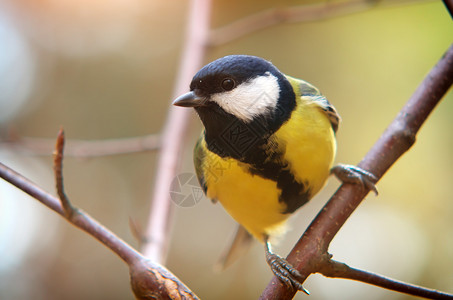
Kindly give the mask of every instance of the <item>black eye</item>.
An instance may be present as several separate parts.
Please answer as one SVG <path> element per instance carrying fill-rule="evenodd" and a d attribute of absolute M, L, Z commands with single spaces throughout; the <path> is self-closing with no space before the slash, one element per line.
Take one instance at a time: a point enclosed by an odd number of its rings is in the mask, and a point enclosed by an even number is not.
<path fill-rule="evenodd" d="M 226 91 L 229 91 L 233 89 L 235 87 L 235 83 L 233 79 L 228 78 L 223 80 L 221 86 L 222 84 L 222 88 Z"/>

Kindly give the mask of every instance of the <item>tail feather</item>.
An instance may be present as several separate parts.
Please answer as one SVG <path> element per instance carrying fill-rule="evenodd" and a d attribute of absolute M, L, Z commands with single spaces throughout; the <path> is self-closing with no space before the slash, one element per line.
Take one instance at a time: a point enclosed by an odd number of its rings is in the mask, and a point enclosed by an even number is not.
<path fill-rule="evenodd" d="M 233 263 L 241 256 L 245 254 L 249 249 L 252 243 L 253 236 L 245 230 L 242 226 L 238 225 L 238 227 L 233 240 L 229 248 L 225 249 L 218 261 L 214 266 L 214 271 L 223 271 Z"/>

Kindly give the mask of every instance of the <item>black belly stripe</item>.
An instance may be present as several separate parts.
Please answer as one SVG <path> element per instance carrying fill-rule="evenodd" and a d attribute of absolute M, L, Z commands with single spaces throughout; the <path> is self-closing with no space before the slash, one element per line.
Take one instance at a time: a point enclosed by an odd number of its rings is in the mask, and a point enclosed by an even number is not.
<path fill-rule="evenodd" d="M 296 181 L 292 173 L 288 170 L 283 170 L 279 175 L 277 182 L 277 187 L 281 190 L 281 194 L 278 201 L 286 204 L 286 210 L 282 213 L 292 213 L 310 200 L 311 196 L 310 189 L 307 184 L 304 184 Z"/>
<path fill-rule="evenodd" d="M 211 151 L 223 158 L 232 158 L 237 160 L 242 163 L 245 171 L 257 176 L 277 182 L 277 187 L 281 192 L 278 202 L 286 204 L 286 209 L 282 212 L 283 214 L 292 213 L 307 202 L 311 197 L 311 191 L 308 182 L 301 182 L 296 180 L 292 172 L 288 162 L 284 158 L 285 148 L 281 141 L 279 142 L 270 134 L 268 128 L 264 127 L 265 122 L 258 119 L 246 124 L 235 118 L 231 120 L 224 120 L 222 128 L 219 128 L 210 134 L 206 131 L 204 137 L 206 141 L 208 151 Z"/>
<path fill-rule="evenodd" d="M 277 183 L 277 187 L 281 192 L 278 201 L 286 205 L 286 209 L 281 213 L 285 214 L 292 213 L 310 200 L 311 196 L 310 188 L 307 183 L 303 183 L 296 181 L 294 175 L 287 169 L 283 169 L 281 164 L 278 169 L 274 166 L 270 166 L 268 165 L 274 163 L 267 163 L 268 166 L 266 166 L 260 170 L 253 167 L 249 167 L 248 170 L 249 173 L 259 176 L 263 178 L 269 179 Z"/>

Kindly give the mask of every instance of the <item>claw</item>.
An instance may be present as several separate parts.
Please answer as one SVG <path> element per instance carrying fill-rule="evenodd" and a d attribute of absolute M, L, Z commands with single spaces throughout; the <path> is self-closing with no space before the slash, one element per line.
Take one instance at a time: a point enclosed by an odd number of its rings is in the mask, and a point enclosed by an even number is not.
<path fill-rule="evenodd" d="M 295 288 L 302 291 L 308 295 L 309 291 L 305 289 L 300 281 L 302 279 L 302 275 L 287 261 L 283 258 L 276 254 L 272 253 L 270 245 L 266 236 L 265 240 L 265 244 L 266 260 L 275 276 L 283 283 L 289 288 Z"/>
<path fill-rule="evenodd" d="M 339 164 L 331 169 L 331 174 L 333 174 L 341 181 L 345 183 L 359 184 L 363 187 L 373 191 L 378 196 L 378 191 L 374 183 L 378 180 L 375 175 L 356 166 L 350 165 Z"/>

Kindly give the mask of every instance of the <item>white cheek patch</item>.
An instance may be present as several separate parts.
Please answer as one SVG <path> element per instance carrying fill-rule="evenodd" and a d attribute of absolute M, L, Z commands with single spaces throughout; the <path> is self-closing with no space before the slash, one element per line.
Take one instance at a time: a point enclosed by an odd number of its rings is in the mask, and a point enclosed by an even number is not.
<path fill-rule="evenodd" d="M 279 96 L 280 90 L 277 77 L 276 77 L 268 72 L 264 76 L 259 76 L 241 84 L 230 91 L 212 95 L 210 100 L 215 102 L 227 112 L 234 115 L 245 122 L 251 122 L 255 116 L 267 114 L 275 110 Z"/>

